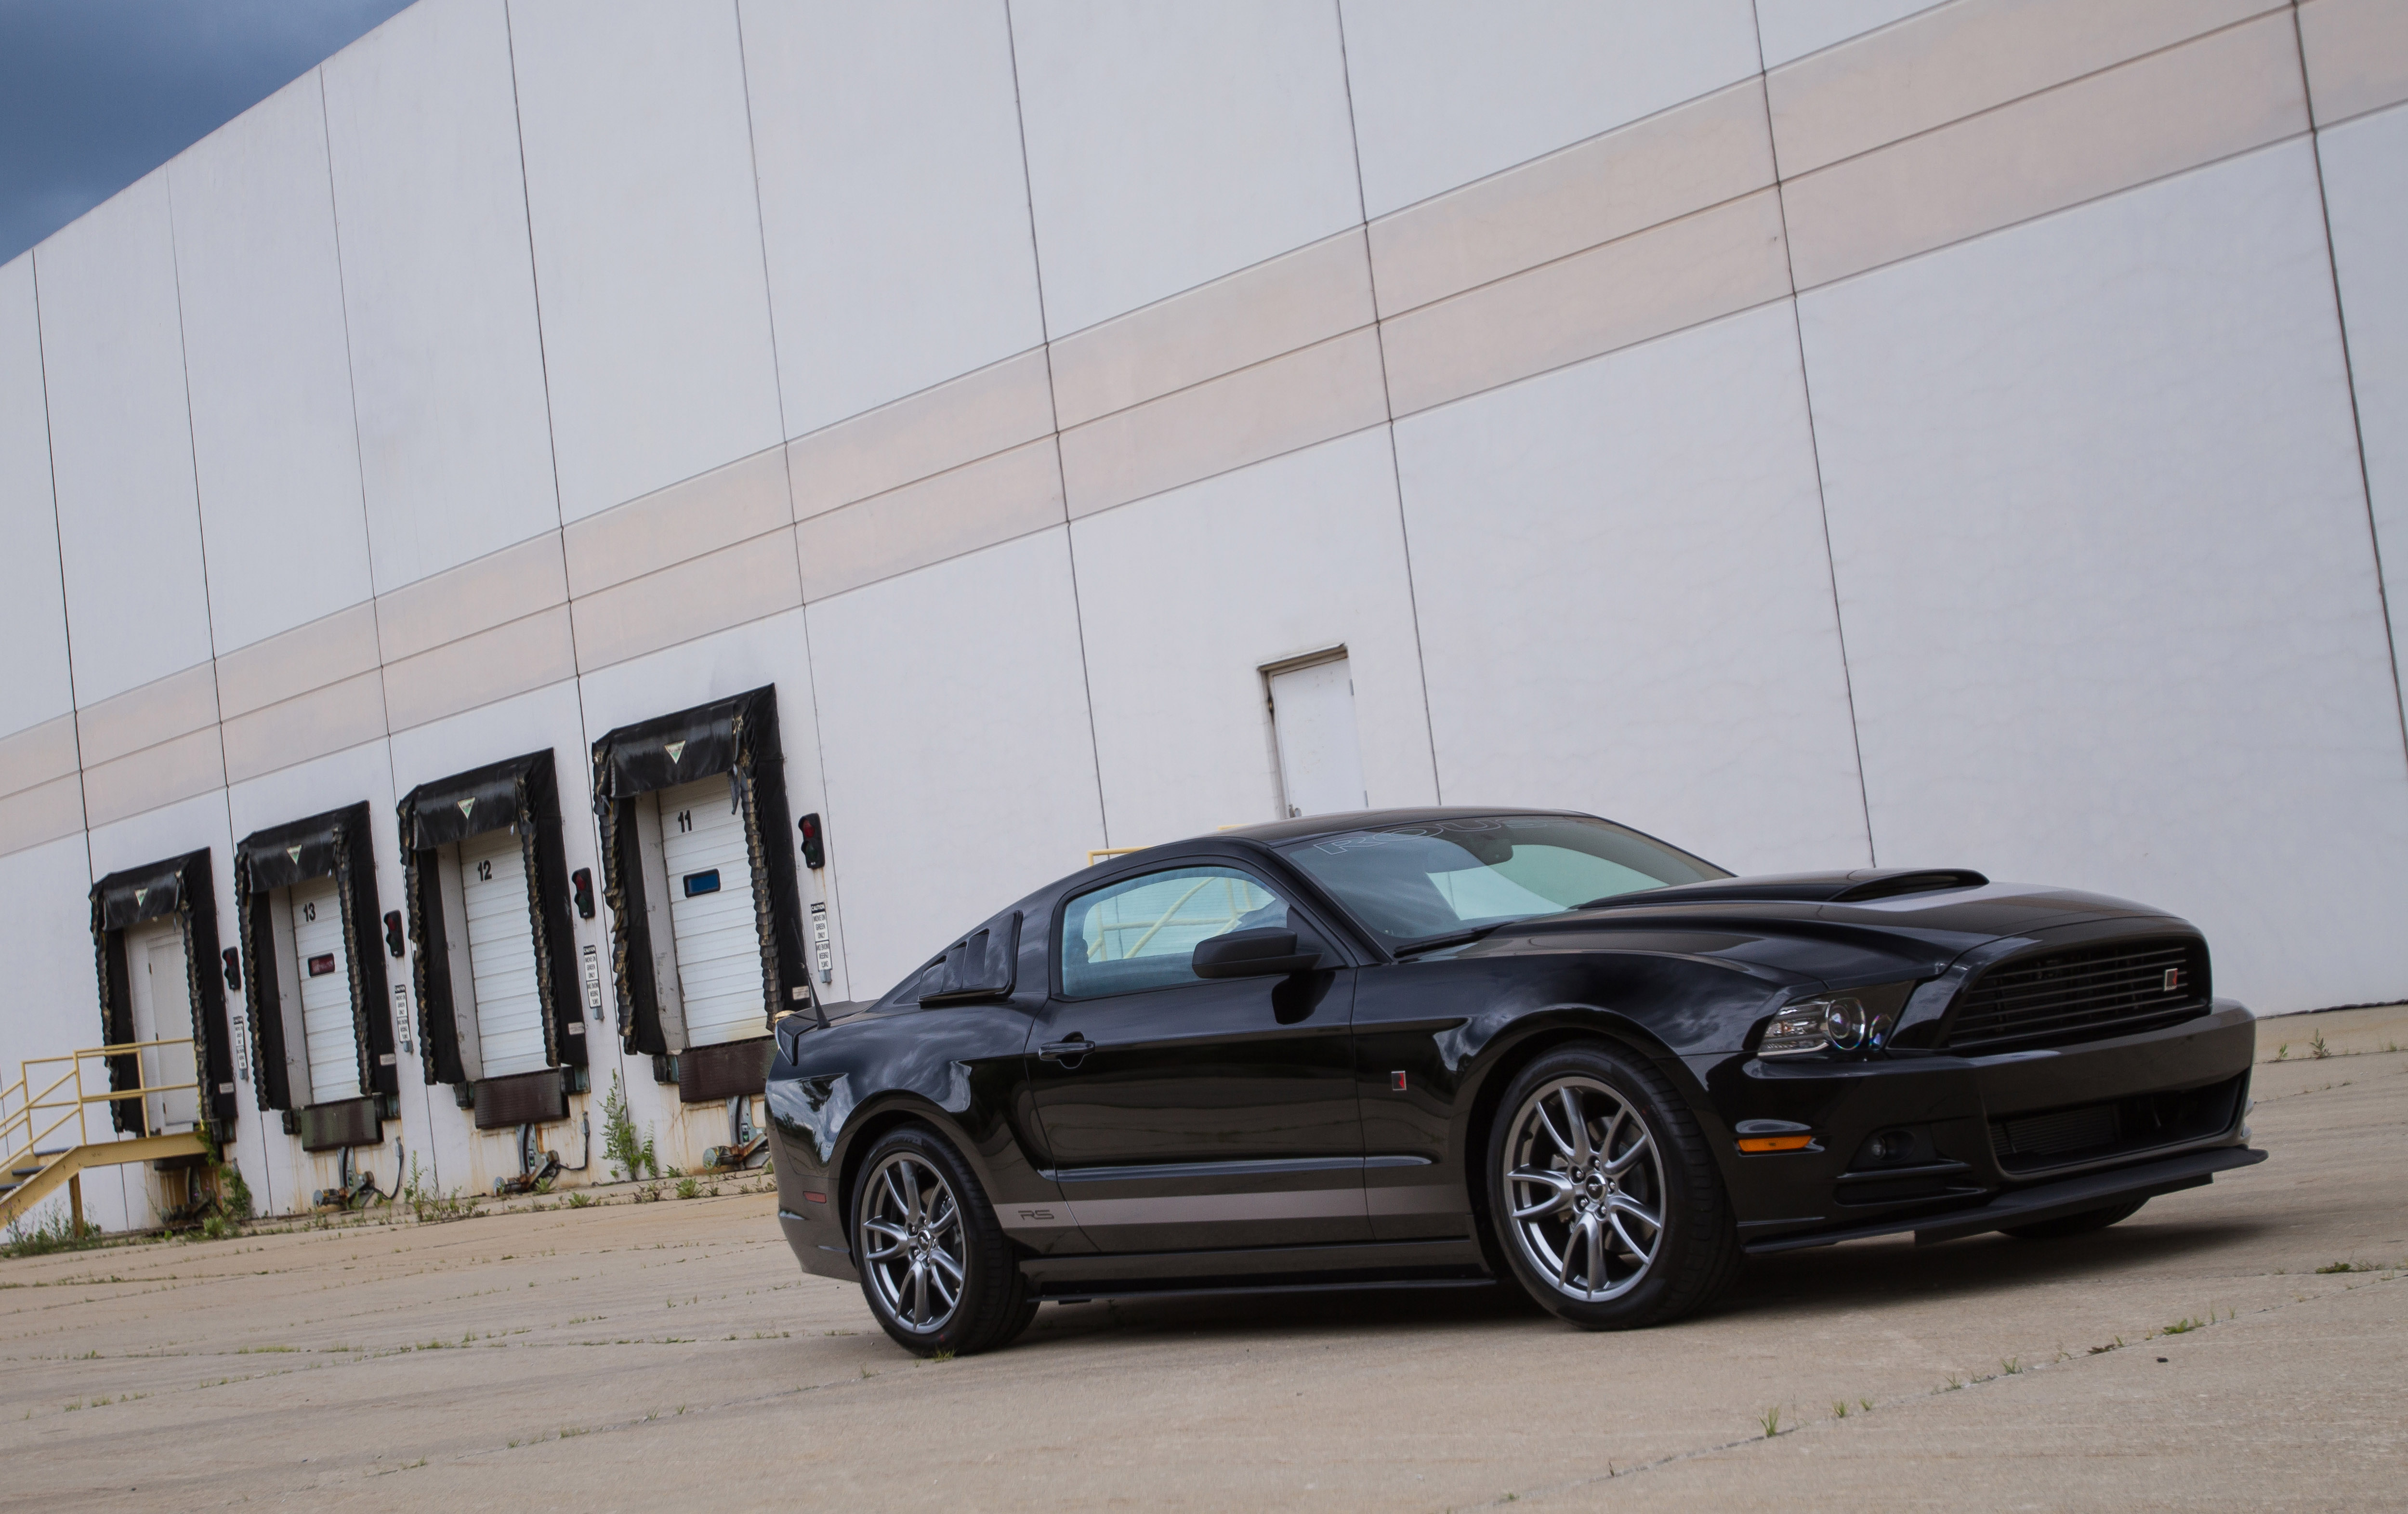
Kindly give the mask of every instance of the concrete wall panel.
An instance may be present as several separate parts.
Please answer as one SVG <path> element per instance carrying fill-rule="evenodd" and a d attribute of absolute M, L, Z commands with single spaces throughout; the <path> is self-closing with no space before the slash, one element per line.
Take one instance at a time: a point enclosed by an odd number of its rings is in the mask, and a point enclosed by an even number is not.
<path fill-rule="evenodd" d="M 422 0 L 324 64 L 322 75 L 359 425 L 359 443 L 376 585 L 386 592 L 559 525 L 519 142 L 508 21 L 502 0 Z"/>
<path fill-rule="evenodd" d="M 2271 1010 L 2391 998 L 2404 991 L 2392 902 L 2408 891 L 2408 781 L 2356 459 L 2313 161 L 2304 141 L 2275 148 L 1807 295 L 1802 310 L 1877 850 L 1885 864 L 1955 864 L 2142 898 L 2192 918 L 2215 944 L 2219 988 Z M 2313 891 L 2271 883 L 2315 877 Z"/>
<path fill-rule="evenodd" d="M 1009 23 L 1003 0 L 965 5 L 928 0 L 874 6 L 746 2 L 740 11 L 787 431 L 796 436 L 931 386 L 1036 345 L 1043 338 L 1018 125 Z"/>
<path fill-rule="evenodd" d="M 1794 328 L 1784 302 L 1398 422 L 1398 442 L 1443 803 L 1576 807 L 1635 825 L 1741 872 L 1863 865 L 1868 852 Z"/>
<path fill-rule="evenodd" d="M 169 168 L 194 441 L 216 647 L 240 648 L 320 618 L 372 595 L 320 83 L 313 70 L 179 157 Z"/>
<path fill-rule="evenodd" d="M 51 443 L 78 697 L 89 704 L 208 660 L 212 652 L 196 500 L 166 175 L 162 171 L 141 180 L 54 236 L 34 253 L 40 297 Z"/>
<path fill-rule="evenodd" d="M 1336 645 L 1348 648 L 1364 776 L 1373 807 L 1432 803 L 1436 793 L 1388 436 L 1383 426 L 1079 521 L 1073 527 L 1081 612 L 1107 809 L 1116 846 L 1146 845 L 1280 817 L 1279 789 L 1260 666 Z"/>
<path fill-rule="evenodd" d="M 0 266 L 0 643 L 11 650 L 0 664 L 0 731 L 14 732 L 68 713 L 73 707 L 39 329 L 33 259 L 27 254 Z M 9 787 L 0 774 L 0 793 Z"/>
<path fill-rule="evenodd" d="M 595 8 L 574 0 L 521 0 L 510 8 L 536 264 L 564 519 L 575 520 L 773 445 L 782 438 L 736 11 L 728 0 L 666 0 L 640 7 Z"/>
<path fill-rule="evenodd" d="M 856 994 L 879 994 L 953 938 L 1023 893 L 1082 864 L 1086 849 L 1104 846 L 1066 530 L 1037 534 L 811 605 L 807 611 L 819 688 L 832 864 L 842 876 L 845 940 Z"/>
<path fill-rule="evenodd" d="M 1944 0 L 1756 0 L 1764 65 L 1771 68 L 1941 5 Z"/>
<path fill-rule="evenodd" d="M 1228 0 L 1210 7 L 1129 6 L 1108 0 L 1024 0 L 1011 10 L 1048 329 L 1058 336 L 1328 236 L 1361 218 L 1336 7 L 1268 0 Z"/>
<path fill-rule="evenodd" d="M 1347 64 L 1368 214 L 1374 217 L 1675 105 L 1756 73 L 1759 67 L 1752 6 L 1745 0 L 1711 0 L 1668 7 L 1650 0 L 1517 0 L 1475 4 L 1459 0 L 1347 0 L 1342 4 Z"/>
<path fill-rule="evenodd" d="M 2408 656 L 2408 107 L 2400 107 L 2324 132 L 2320 150 L 2373 520 L 2383 555 L 2397 674 L 2399 659 Z"/>

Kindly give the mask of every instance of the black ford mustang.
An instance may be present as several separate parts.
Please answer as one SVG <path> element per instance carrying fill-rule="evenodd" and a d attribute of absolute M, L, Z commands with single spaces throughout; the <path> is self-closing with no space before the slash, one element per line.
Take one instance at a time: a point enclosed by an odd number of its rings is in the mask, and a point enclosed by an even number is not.
<path fill-rule="evenodd" d="M 1630 829 L 1574 813 L 1437 809 L 1319 817 L 1225 833 L 1111 859 L 1042 889 L 976 928 L 882 998 L 781 1019 L 767 1083 L 782 1228 L 808 1271 L 855 1279 L 892 1337 L 918 1353 L 993 1349 L 1024 1330 L 1040 1301 L 1214 1291 L 1512 1281 L 1566 1321 L 1597 1329 L 1664 1322 L 1704 1306 L 1750 1255 L 1890 1233 L 2065 1236 L 2114 1223 L 2155 1196 L 2264 1158 L 2245 1145 L 2251 1012 L 2212 996 L 2207 945 L 2186 921 L 2128 902 L 1945 870 L 1739 878 Z"/>

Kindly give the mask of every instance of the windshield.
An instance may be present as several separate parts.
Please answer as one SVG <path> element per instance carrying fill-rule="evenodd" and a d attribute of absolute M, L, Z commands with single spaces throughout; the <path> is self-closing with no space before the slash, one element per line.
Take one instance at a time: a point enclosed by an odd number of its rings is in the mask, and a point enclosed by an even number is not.
<path fill-rule="evenodd" d="M 1729 877 L 1719 868 L 1624 827 L 1598 820 L 1566 816 L 1508 816 L 1434 820 L 1330 836 L 1281 848 L 1286 858 L 1335 896 L 1362 924 L 1393 946 L 1564 910 L 1593 900 L 1648 889 Z"/>

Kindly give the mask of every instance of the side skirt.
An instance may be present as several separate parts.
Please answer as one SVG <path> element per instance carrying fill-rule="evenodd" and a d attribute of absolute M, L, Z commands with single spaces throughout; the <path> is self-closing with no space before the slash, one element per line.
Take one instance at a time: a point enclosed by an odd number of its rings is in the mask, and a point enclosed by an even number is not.
<path fill-rule="evenodd" d="M 1039 1297 L 1057 1299 L 1235 1292 L 1281 1292 L 1326 1287 L 1476 1285 L 1492 1281 L 1477 1241 L 1468 1238 L 1434 1241 L 1384 1242 L 1187 1252 L 1034 1257 L 1024 1260 L 1020 1268 Z"/>

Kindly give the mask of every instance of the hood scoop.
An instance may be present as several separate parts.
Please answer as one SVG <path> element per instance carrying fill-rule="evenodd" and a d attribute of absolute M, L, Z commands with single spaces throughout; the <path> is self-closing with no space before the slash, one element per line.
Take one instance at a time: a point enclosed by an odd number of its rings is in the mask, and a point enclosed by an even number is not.
<path fill-rule="evenodd" d="M 1726 902 L 1769 902 L 1860 904 L 1916 893 L 1980 887 L 1990 882 L 1986 876 L 1971 869 L 1862 869 L 1841 873 L 1771 875 L 1728 878 L 1609 896 L 1577 907 L 1585 909 L 1654 907 L 1660 905 Z"/>

